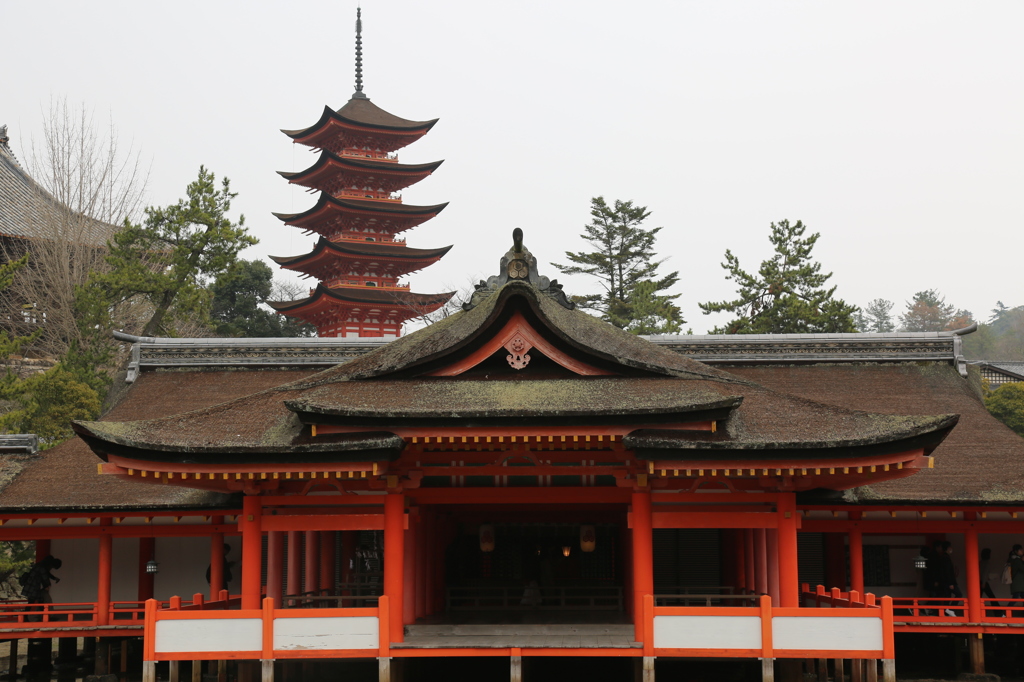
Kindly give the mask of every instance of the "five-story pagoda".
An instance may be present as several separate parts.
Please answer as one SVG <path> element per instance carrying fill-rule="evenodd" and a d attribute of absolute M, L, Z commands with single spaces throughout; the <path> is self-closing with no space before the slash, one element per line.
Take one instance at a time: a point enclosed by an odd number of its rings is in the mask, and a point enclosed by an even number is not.
<path fill-rule="evenodd" d="M 410 292 L 408 284 L 399 284 L 398 278 L 437 262 L 451 247 L 421 249 L 409 248 L 399 234 L 436 216 L 447 205 L 416 206 L 404 204 L 396 193 L 430 175 L 442 163 L 400 164 L 395 152 L 425 135 L 438 120 L 411 121 L 393 115 L 375 106 L 363 92 L 361 57 L 361 12 L 357 10 L 356 35 L 356 82 L 354 96 L 337 111 L 326 107 L 318 123 L 302 130 L 283 130 L 294 141 L 321 151 L 318 160 L 304 171 L 279 173 L 290 182 L 320 192 L 316 206 L 298 214 L 274 214 L 286 224 L 320 236 L 313 250 L 300 256 L 271 258 L 281 266 L 320 281 L 307 298 L 270 304 L 280 313 L 314 324 L 320 337 L 398 337 L 404 321 L 438 310 L 454 293 L 418 294 Z"/>

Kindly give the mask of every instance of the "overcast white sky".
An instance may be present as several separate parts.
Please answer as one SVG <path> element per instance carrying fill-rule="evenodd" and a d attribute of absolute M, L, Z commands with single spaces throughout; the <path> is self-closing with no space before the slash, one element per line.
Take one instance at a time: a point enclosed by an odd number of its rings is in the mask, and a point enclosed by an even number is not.
<path fill-rule="evenodd" d="M 1024 305 L 1020 257 L 1024 250 L 1024 2 L 1014 1 L 700 2 L 522 1 L 518 2 L 363 0 L 365 91 L 379 107 L 410 120 L 441 118 L 429 135 L 399 153 L 405 163 L 447 160 L 435 174 L 404 193 L 406 204 L 452 203 L 440 216 L 408 233 L 412 247 L 456 246 L 441 262 L 411 278 L 414 290 L 430 293 L 494 274 L 514 227 L 523 227 L 527 244 L 544 264 L 584 247 L 579 237 L 593 196 L 632 200 L 652 210 L 650 226 L 664 226 L 658 246 L 681 276 L 676 292 L 690 328 L 701 334 L 716 322 L 700 313 L 696 302 L 728 298 L 734 290 L 718 265 L 729 247 L 751 271 L 771 252 L 767 237 L 771 221 L 800 219 L 822 235 L 815 252 L 845 300 L 861 305 L 878 296 L 903 304 L 917 290 L 934 287 L 984 321 L 996 301 Z M 275 171 L 304 169 L 315 158 L 278 131 L 314 124 L 325 104 L 340 108 L 353 92 L 354 2 L 144 2 L 1 2 L 5 61 L 0 89 L 0 123 L 8 123 L 16 153 L 39 133 L 41 113 L 52 97 L 65 97 L 115 121 L 124 143 L 135 143 L 152 167 L 149 204 L 176 202 L 201 164 L 230 179 L 239 195 L 235 205 L 261 243 L 244 254 L 247 259 L 304 253 L 315 242 L 270 214 L 305 210 L 316 198 L 288 185 Z M 571 294 L 596 289 L 589 281 L 562 279 Z"/>

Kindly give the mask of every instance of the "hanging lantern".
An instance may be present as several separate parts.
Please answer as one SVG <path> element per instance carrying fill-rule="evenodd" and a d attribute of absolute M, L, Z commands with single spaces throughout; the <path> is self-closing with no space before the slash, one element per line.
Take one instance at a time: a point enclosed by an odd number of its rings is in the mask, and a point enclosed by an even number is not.
<path fill-rule="evenodd" d="M 927 570 L 927 558 L 921 555 L 919 555 L 913 558 L 914 568 L 920 570 Z"/>
<path fill-rule="evenodd" d="M 569 557 L 571 553 L 571 547 L 570 545 L 567 545 L 563 546 L 562 551 L 564 557 Z"/>
<path fill-rule="evenodd" d="M 493 525 L 487 524 L 485 525 L 481 525 L 479 529 L 479 540 L 481 552 L 493 552 L 495 548 L 495 535 Z"/>
<path fill-rule="evenodd" d="M 158 573 L 158 563 L 154 560 L 156 559 L 152 559 L 147 562 L 145 569 L 147 574 L 154 574 Z"/>
<path fill-rule="evenodd" d="M 580 527 L 580 547 L 581 551 L 587 553 L 595 551 L 596 547 L 596 530 L 594 525 L 584 525 Z"/>

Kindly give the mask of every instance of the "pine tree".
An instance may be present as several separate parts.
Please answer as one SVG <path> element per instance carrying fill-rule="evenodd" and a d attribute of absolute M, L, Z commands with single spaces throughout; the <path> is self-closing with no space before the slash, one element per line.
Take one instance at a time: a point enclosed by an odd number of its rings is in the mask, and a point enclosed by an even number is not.
<path fill-rule="evenodd" d="M 920 332 L 928 332 L 947 331 L 959 329 L 969 326 L 974 319 L 970 312 L 946 303 L 944 297 L 933 289 L 917 292 L 911 301 L 907 302 L 905 311 L 900 317 L 900 326 L 903 331 Z"/>
<path fill-rule="evenodd" d="M 863 332 L 885 333 L 895 331 L 895 325 L 892 318 L 891 311 L 895 304 L 891 301 L 880 298 L 876 298 L 868 303 L 864 308 L 855 315 L 855 324 L 858 331 Z"/>
<path fill-rule="evenodd" d="M 583 274 L 597 278 L 605 293 L 572 297 L 579 307 L 600 312 L 603 318 L 623 328 L 628 328 L 634 323 L 635 295 L 653 296 L 673 309 L 663 308 L 678 319 L 679 309 L 670 303 L 679 296 L 662 294 L 678 281 L 678 271 L 658 278 L 657 272 L 664 259 L 656 260 L 655 240 L 662 227 L 646 228 L 642 225 L 651 215 L 645 206 L 634 206 L 632 201 L 616 201 L 610 207 L 602 196 L 591 198 L 591 221 L 580 236 L 595 249 L 587 252 L 566 252 L 566 256 L 572 264 L 551 264 L 566 275 Z M 639 291 L 636 286 L 643 282 L 648 282 Z"/>
<path fill-rule="evenodd" d="M 800 220 L 791 225 L 788 220 L 772 223 L 770 239 L 775 252 L 772 258 L 762 262 L 758 272 L 752 275 L 741 268 L 738 258 L 728 249 L 725 254 L 725 262 L 721 265 L 728 273 L 726 278 L 738 284 L 737 299 L 699 304 L 704 314 L 727 312 L 738 315 L 734 320 L 712 330 L 712 334 L 799 333 L 838 333 L 855 331 L 854 316 L 858 308 L 833 297 L 836 287 L 824 288 L 833 273 L 821 273 L 821 265 L 811 259 L 811 252 L 820 235 L 816 233 L 804 238 L 806 228 Z"/>

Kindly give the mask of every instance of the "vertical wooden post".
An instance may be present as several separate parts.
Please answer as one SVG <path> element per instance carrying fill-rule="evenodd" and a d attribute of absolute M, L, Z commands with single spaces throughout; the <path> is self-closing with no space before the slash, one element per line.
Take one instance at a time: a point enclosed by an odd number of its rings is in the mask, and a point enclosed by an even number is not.
<path fill-rule="evenodd" d="M 100 626 L 105 626 L 109 624 L 111 589 L 112 563 L 112 536 L 106 533 L 100 536 L 99 541 L 98 574 L 97 606 L 96 623 Z M 108 518 L 101 520 L 101 530 L 111 525 L 112 520 Z"/>
<path fill-rule="evenodd" d="M 743 529 L 745 582 L 748 591 L 752 593 L 756 592 L 755 568 L 756 558 L 754 547 L 754 533 L 753 529 Z"/>
<path fill-rule="evenodd" d="M 510 663 L 510 682 L 523 682 L 522 661 L 521 649 L 513 647 L 511 650 Z"/>
<path fill-rule="evenodd" d="M 865 592 L 863 564 L 863 535 L 858 523 L 855 523 L 849 532 L 850 589 L 852 591 L 856 591 L 862 594 Z M 861 518 L 861 512 L 849 512 L 850 521 L 859 522 Z"/>
<path fill-rule="evenodd" d="M 180 682 L 180 661 L 176 660 L 171 660 L 173 661 L 169 661 L 169 682 Z"/>
<path fill-rule="evenodd" d="M 305 571 L 304 582 L 302 592 L 315 595 L 319 590 L 319 533 L 316 531 L 305 531 L 304 537 L 305 559 Z"/>
<path fill-rule="evenodd" d="M 224 582 L 224 569 L 225 565 L 224 550 L 224 533 L 211 533 L 210 540 L 210 600 L 217 600 L 221 590 L 230 588 Z M 219 525 L 224 523 L 224 516 L 213 516 L 210 524 Z"/>
<path fill-rule="evenodd" d="M 762 595 L 759 600 L 761 625 L 762 653 L 761 659 L 762 665 L 762 682 L 774 682 L 775 676 L 774 664 L 775 660 L 774 655 L 772 601 L 770 596 Z"/>
<path fill-rule="evenodd" d="M 966 584 L 967 613 L 968 621 L 972 623 L 980 623 L 983 618 L 983 612 L 981 600 L 981 580 L 979 562 L 979 547 L 978 532 L 976 524 L 976 512 L 965 512 L 965 520 L 967 524 L 964 535 L 965 544 Z M 984 664 L 982 659 L 981 669 L 975 670 L 974 656 L 972 648 L 972 672 L 979 673 L 984 673 Z"/>
<path fill-rule="evenodd" d="M 753 529 L 754 548 L 755 556 L 755 591 L 759 594 L 768 594 L 768 563 L 766 543 L 766 533 L 764 528 Z"/>
<path fill-rule="evenodd" d="M 874 659 L 869 659 L 865 661 L 866 682 L 878 682 L 878 661 Z"/>
<path fill-rule="evenodd" d="M 777 505 L 778 519 L 777 536 L 778 534 L 779 584 L 780 605 L 784 607 L 799 607 L 799 582 L 797 527 L 798 520 L 794 493 L 781 493 Z"/>
<path fill-rule="evenodd" d="M 864 682 L 863 671 L 863 659 L 851 659 L 850 664 L 851 671 L 850 676 L 851 682 Z"/>
<path fill-rule="evenodd" d="M 144 602 L 154 596 L 155 576 L 154 574 L 147 572 L 147 565 L 150 560 L 155 558 L 155 538 L 139 538 L 138 568 L 137 591 L 137 601 Z"/>
<path fill-rule="evenodd" d="M 821 658 L 823 659 L 818 659 L 817 666 L 817 672 L 818 682 L 829 682 L 828 675 L 828 659 Z"/>
<path fill-rule="evenodd" d="M 143 677 L 142 675 L 143 682 L 157 682 L 156 671 L 156 661 L 144 661 L 143 664 Z"/>
<path fill-rule="evenodd" d="M 409 527 L 405 532 L 403 542 L 405 554 L 403 568 L 403 593 L 404 597 L 403 610 L 403 624 L 411 624 L 415 622 L 416 590 L 416 576 L 418 559 L 417 552 L 418 517 L 415 509 L 411 509 L 408 518 Z"/>
<path fill-rule="evenodd" d="M 301 540 L 302 536 L 300 531 L 287 531 L 287 567 L 288 565 L 286 591 L 288 595 L 299 595 L 302 591 L 302 573 L 301 571 L 302 563 Z"/>
<path fill-rule="evenodd" d="M 192 661 L 191 674 L 191 682 L 202 682 L 202 667 L 203 661 L 199 660 Z"/>
<path fill-rule="evenodd" d="M 239 519 L 239 526 L 242 536 L 242 551 L 241 572 L 242 576 L 241 609 L 259 610 L 261 601 L 262 559 L 261 515 L 262 503 L 259 497 L 254 495 L 246 495 L 243 499 L 243 512 Z"/>
<path fill-rule="evenodd" d="M 766 541 L 767 566 L 768 570 L 767 580 L 768 594 L 773 598 L 773 604 L 780 604 L 780 587 L 778 533 L 778 529 L 766 529 L 765 537 Z"/>
<path fill-rule="evenodd" d="M 274 682 L 274 612 L 275 606 L 272 598 L 268 597 L 262 600 L 262 634 L 261 659 L 261 682 Z"/>
<path fill-rule="evenodd" d="M 356 538 L 356 531 L 341 531 L 340 578 L 342 585 L 348 585 L 352 583 L 354 575 L 353 567 Z M 342 602 L 338 605 L 343 607 L 360 606 L 364 605 L 359 602 L 354 602 L 350 603 Z M 342 595 L 347 596 L 351 594 L 351 590 L 347 589 L 342 589 Z"/>
<path fill-rule="evenodd" d="M 423 509 L 419 508 L 419 513 L 415 520 L 415 553 L 416 559 L 414 571 L 414 587 L 415 601 L 413 609 L 413 621 L 417 620 L 426 616 L 426 609 L 427 597 L 426 592 L 428 567 L 430 563 L 428 555 L 428 547 L 426 543 L 428 531 L 429 520 Z"/>
<path fill-rule="evenodd" d="M 391 665 L 391 657 L 378 657 L 378 682 L 392 682 Z"/>
<path fill-rule="evenodd" d="M 11 639 L 9 642 L 9 661 L 8 680 L 13 681 L 17 679 L 18 673 L 18 659 L 19 639 Z"/>
<path fill-rule="evenodd" d="M 971 670 L 972 674 L 985 674 L 984 641 L 982 633 L 967 633 Z"/>
<path fill-rule="evenodd" d="M 336 587 L 335 580 L 335 531 L 320 531 L 320 563 L 319 572 L 320 582 L 319 586 L 322 594 L 333 595 Z"/>
<path fill-rule="evenodd" d="M 647 624 L 643 616 L 644 595 L 653 595 L 653 540 L 651 494 L 649 489 L 643 490 L 634 489 L 632 496 L 632 554 L 634 625 L 638 642 L 646 642 L 653 634 L 646 632 Z"/>
<path fill-rule="evenodd" d="M 632 531 L 628 520 L 624 520 L 621 527 L 620 538 L 620 542 L 622 546 L 623 566 L 624 604 L 624 611 L 632 617 L 635 617 L 636 610 L 633 604 L 633 590 L 629 587 L 633 585 L 633 558 Z M 636 677 L 642 677 L 642 667 L 636 668 Z"/>
<path fill-rule="evenodd" d="M 422 586 L 417 581 L 417 600 L 416 613 L 417 619 L 432 614 L 435 595 L 435 575 L 437 564 L 436 557 L 438 550 L 435 534 L 435 516 L 432 509 L 422 509 L 423 517 L 423 529 L 421 546 L 419 551 L 421 570 L 418 576 L 422 575 Z"/>
<path fill-rule="evenodd" d="M 642 666 L 642 678 L 643 682 L 655 682 L 655 657 L 651 656 L 644 656 Z"/>
<path fill-rule="evenodd" d="M 825 551 L 825 586 L 830 589 L 834 587 L 844 588 L 846 584 L 846 548 L 843 535 L 839 533 L 824 533 Z"/>
<path fill-rule="evenodd" d="M 834 679 L 838 682 L 842 682 L 845 678 L 844 659 L 838 658 L 834 660 Z"/>
<path fill-rule="evenodd" d="M 386 492 L 384 508 L 385 521 L 384 540 L 384 592 L 387 596 L 390 609 L 390 643 L 404 642 L 403 614 L 404 610 L 404 547 L 405 498 L 401 490 L 392 488 Z M 390 661 L 387 668 L 390 677 Z"/>
<path fill-rule="evenodd" d="M 746 577 L 746 567 L 744 533 L 743 529 L 732 529 L 731 536 L 733 547 L 733 561 L 732 574 L 734 577 L 733 585 L 735 586 L 737 593 L 743 593 L 747 590 Z"/>
<path fill-rule="evenodd" d="M 284 543 L 284 531 L 269 531 L 267 546 L 267 585 L 266 596 L 273 600 L 275 608 L 283 608 L 283 593 Z"/>
<path fill-rule="evenodd" d="M 883 671 L 883 682 L 896 682 L 895 661 L 894 659 L 882 659 Z"/>

